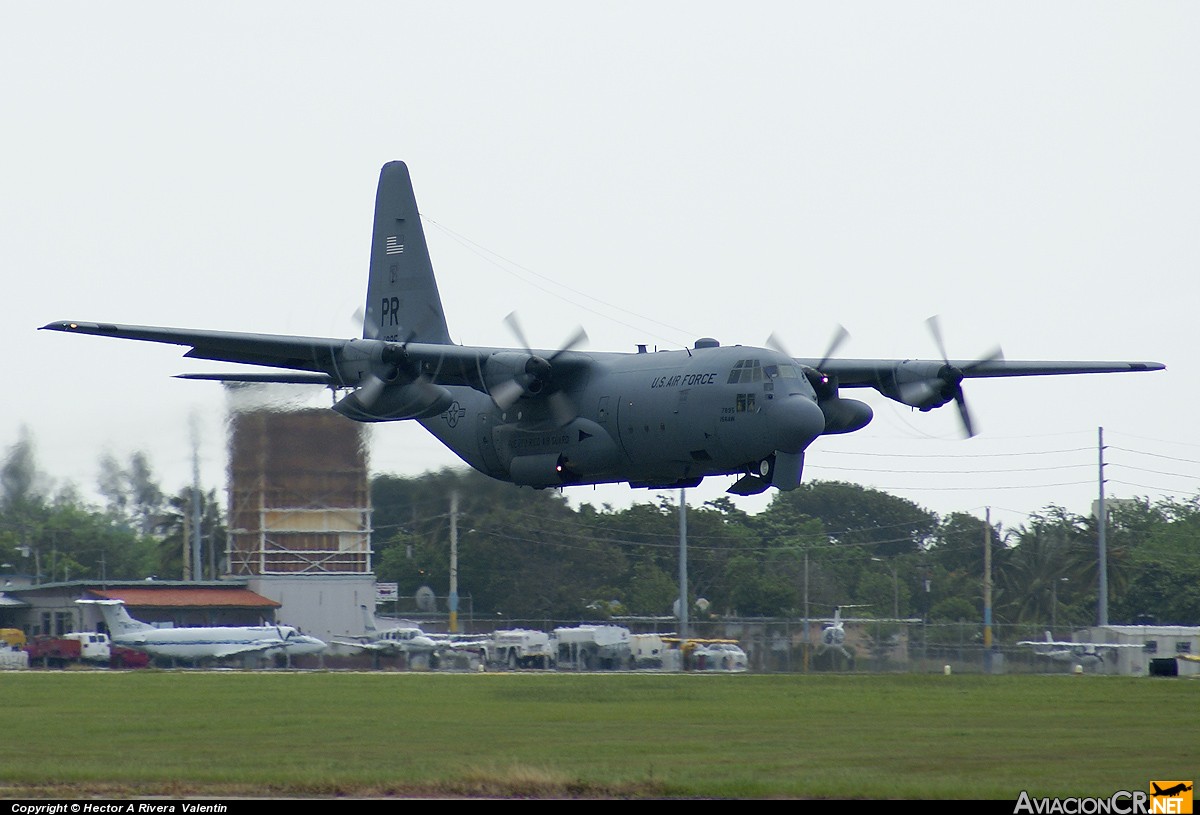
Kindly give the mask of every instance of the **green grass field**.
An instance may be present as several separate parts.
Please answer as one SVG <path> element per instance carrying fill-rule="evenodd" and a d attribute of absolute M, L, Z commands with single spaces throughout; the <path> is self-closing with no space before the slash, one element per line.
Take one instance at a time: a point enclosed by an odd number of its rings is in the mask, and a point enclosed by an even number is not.
<path fill-rule="evenodd" d="M 1200 771 L 1200 683 L 1184 680 L 1084 676 L 764 675 L 314 673 L 29 671 L 0 674 L 0 792 L 4 797 L 101 795 L 432 796 L 926 798 L 1016 799 L 1022 789 L 1034 796 L 1108 796 L 1119 789 L 1146 790 L 1151 779 L 1193 779 Z"/>

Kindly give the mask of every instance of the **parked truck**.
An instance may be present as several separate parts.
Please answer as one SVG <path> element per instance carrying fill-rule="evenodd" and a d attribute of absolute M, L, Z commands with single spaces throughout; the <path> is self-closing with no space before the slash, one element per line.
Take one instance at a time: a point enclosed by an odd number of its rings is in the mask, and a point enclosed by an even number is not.
<path fill-rule="evenodd" d="M 511 669 L 524 668 L 538 668 L 546 669 L 554 667 L 554 647 L 551 636 L 545 632 L 525 629 L 496 630 L 487 646 L 487 659 L 490 664 Z"/>
<path fill-rule="evenodd" d="M 31 665 L 38 664 L 46 668 L 62 668 L 72 664 L 90 664 L 103 667 L 124 668 L 146 667 L 150 660 L 145 653 L 111 643 L 106 633 L 96 632 L 72 632 L 59 637 L 37 636 L 28 641 L 25 647 Z"/>

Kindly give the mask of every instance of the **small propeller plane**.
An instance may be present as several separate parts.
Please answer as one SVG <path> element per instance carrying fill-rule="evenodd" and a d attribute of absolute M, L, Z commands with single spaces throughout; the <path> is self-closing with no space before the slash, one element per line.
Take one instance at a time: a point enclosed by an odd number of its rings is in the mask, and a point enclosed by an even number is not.
<path fill-rule="evenodd" d="M 377 193 L 362 339 L 340 339 L 201 330 L 62 320 L 43 326 L 47 330 L 189 346 L 185 357 L 273 368 L 259 373 L 187 373 L 181 378 L 249 383 L 302 383 L 326 386 L 335 392 L 334 411 L 360 422 L 416 420 L 473 468 L 498 479 L 539 488 L 619 482 L 646 488 L 692 487 L 708 476 L 737 476 L 728 492 L 745 495 L 799 486 L 807 447 L 821 435 L 849 433 L 865 427 L 874 416 L 869 404 L 842 396 L 842 389 L 868 388 L 924 412 L 955 402 L 966 434 L 975 434 L 962 389 L 964 379 L 1159 370 L 1166 366 L 1153 362 L 1005 361 L 998 352 L 978 360 L 949 360 L 936 321 L 929 322 L 942 359 L 837 359 L 832 355 L 846 334 L 840 331 L 822 358 L 793 358 L 772 340 L 769 347 L 723 346 L 714 338 L 700 338 L 689 349 L 623 353 L 577 351 L 586 336 L 581 330 L 556 350 L 531 350 L 514 316 L 508 321 L 522 347 L 500 348 L 456 345 L 452 343 L 406 164 L 392 161 L 382 168 Z"/>
<path fill-rule="evenodd" d="M 1033 647 L 1035 654 L 1056 660 L 1074 663 L 1087 667 L 1095 666 L 1104 662 L 1104 651 L 1126 648 L 1142 649 L 1143 645 L 1115 643 L 1095 642 L 1054 641 L 1050 631 L 1046 631 L 1044 641 L 1020 641 L 1016 645 Z"/>
<path fill-rule="evenodd" d="M 446 644 L 433 638 L 416 625 L 404 625 L 381 629 L 377 628 L 374 617 L 366 605 L 361 605 L 365 623 L 364 635 L 355 641 L 345 640 L 333 640 L 337 644 L 375 654 L 387 655 L 406 654 L 429 654 Z"/>

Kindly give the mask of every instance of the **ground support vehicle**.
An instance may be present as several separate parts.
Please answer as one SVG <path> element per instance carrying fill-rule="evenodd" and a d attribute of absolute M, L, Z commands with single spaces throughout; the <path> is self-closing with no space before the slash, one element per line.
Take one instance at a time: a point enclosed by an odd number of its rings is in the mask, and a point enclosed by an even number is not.
<path fill-rule="evenodd" d="M 551 635 L 541 631 L 522 629 L 496 630 L 487 646 L 487 660 L 489 665 L 508 668 L 514 670 L 520 668 L 533 668 L 548 669 L 554 666 L 555 650 Z"/>
<path fill-rule="evenodd" d="M 99 667 L 130 668 L 146 667 L 149 663 L 148 655 L 140 651 L 111 643 L 107 634 L 95 632 L 71 632 L 60 637 L 38 636 L 29 641 L 25 648 L 30 665 L 38 664 L 46 668 L 63 668 L 72 664 L 91 664 Z"/>
<path fill-rule="evenodd" d="M 560 669 L 577 670 L 610 670 L 631 668 L 633 660 L 630 641 L 630 631 L 623 627 L 608 625 L 583 625 L 569 628 L 555 628 L 554 634 L 557 645 L 557 664 Z"/>

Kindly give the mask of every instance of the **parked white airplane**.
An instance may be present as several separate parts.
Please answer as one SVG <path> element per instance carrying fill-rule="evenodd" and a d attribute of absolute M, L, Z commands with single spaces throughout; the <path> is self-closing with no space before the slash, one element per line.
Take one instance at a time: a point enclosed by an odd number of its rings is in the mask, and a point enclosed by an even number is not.
<path fill-rule="evenodd" d="M 192 660 L 219 659 L 256 654 L 266 655 L 276 653 L 295 655 L 318 653 L 326 648 L 326 643 L 314 637 L 302 634 L 294 627 L 281 625 L 269 626 L 159 628 L 130 617 L 122 600 L 81 600 L 76 603 L 100 606 L 112 643 L 141 650 L 157 657 Z"/>
<path fill-rule="evenodd" d="M 1045 633 L 1045 641 L 1020 641 L 1016 645 L 1033 647 L 1035 654 L 1061 661 L 1071 662 L 1088 668 L 1104 662 L 1103 650 L 1127 648 L 1143 648 L 1139 644 L 1094 642 L 1054 641 L 1051 633 L 1048 629 Z"/>
<path fill-rule="evenodd" d="M 381 630 L 376 627 L 375 619 L 366 605 L 362 605 L 365 635 L 356 641 L 334 640 L 335 644 L 359 649 L 376 654 L 385 655 L 422 653 L 427 654 L 433 652 L 447 644 L 441 640 L 433 638 L 416 625 L 399 626 Z"/>

